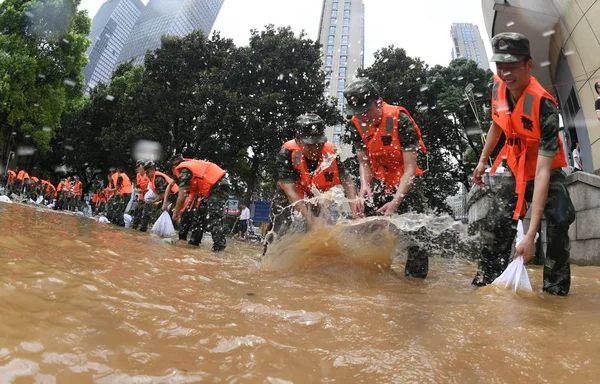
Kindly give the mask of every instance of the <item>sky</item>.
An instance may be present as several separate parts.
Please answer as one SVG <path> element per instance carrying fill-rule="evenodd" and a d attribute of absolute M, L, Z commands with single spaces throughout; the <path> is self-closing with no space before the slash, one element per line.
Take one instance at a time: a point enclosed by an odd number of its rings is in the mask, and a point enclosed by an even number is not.
<path fill-rule="evenodd" d="M 365 67 L 373 63 L 373 52 L 389 45 L 404 48 L 410 57 L 419 57 L 429 65 L 447 65 L 451 59 L 451 49 L 450 28 L 453 21 L 477 24 L 485 44 L 489 59 L 491 55 L 491 48 L 485 27 L 481 7 L 481 0 L 363 0 L 365 5 Z M 232 38 L 238 46 L 248 45 L 250 29 L 262 29 L 267 23 L 277 26 L 291 26 L 296 33 L 304 30 L 310 39 L 317 40 L 323 0 L 225 0 L 212 31 L 220 31 L 222 37 Z M 82 0 L 80 8 L 87 9 L 92 18 L 105 0 Z"/>

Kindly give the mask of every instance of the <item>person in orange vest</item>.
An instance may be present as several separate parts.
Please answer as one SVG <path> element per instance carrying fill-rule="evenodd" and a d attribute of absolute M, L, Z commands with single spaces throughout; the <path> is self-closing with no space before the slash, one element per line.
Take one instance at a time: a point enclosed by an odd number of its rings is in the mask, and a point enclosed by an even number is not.
<path fill-rule="evenodd" d="M 154 193 L 157 196 L 149 201 L 145 201 L 146 207 L 140 225 L 140 231 L 145 232 L 148 224 L 152 215 L 152 211 L 156 204 L 159 208 L 165 197 L 170 204 L 172 209 L 175 207 L 179 191 L 179 187 L 175 185 L 168 189 L 167 187 L 173 184 L 173 179 L 164 173 L 157 170 L 154 162 L 148 162 L 144 164 L 144 169 L 149 181 L 148 186 Z M 163 209 L 167 210 L 168 208 Z"/>
<path fill-rule="evenodd" d="M 7 170 L 7 181 L 5 187 L 6 194 L 9 195 L 13 192 L 14 187 L 14 183 L 17 175 L 15 171 L 11 170 Z"/>
<path fill-rule="evenodd" d="M 524 217 L 527 211 L 526 202 L 530 202 L 531 214 L 530 225 L 524 238 L 516 248 L 515 257 L 523 256 L 523 262 L 528 262 L 534 254 L 536 234 L 543 214 L 547 223 L 547 248 L 543 276 L 543 290 L 553 295 L 567 295 L 570 288 L 570 245 L 568 231 L 570 225 L 575 219 L 575 210 L 566 187 L 566 176 L 561 168 L 568 166 L 559 132 L 559 121 L 556 101 L 531 74 L 534 67 L 531 56 L 529 41 L 524 35 L 517 33 L 502 33 L 492 37 L 493 55 L 491 60 L 496 62 L 497 71 L 492 90 L 492 124 L 487 135 L 487 139 L 478 164 L 473 173 L 473 183 L 483 186 L 482 176 L 485 172 L 488 160 L 501 135 L 505 135 L 505 144 L 490 171 L 493 175 L 504 156 L 511 173 L 510 182 L 503 185 L 494 197 L 482 229 L 482 247 L 478 272 L 472 283 L 477 286 L 489 284 L 505 269 L 509 262 L 517 220 Z"/>
<path fill-rule="evenodd" d="M 25 181 L 29 179 L 29 175 L 28 174 L 25 170 L 17 168 L 18 171 L 14 185 L 14 192 L 20 195 L 22 194 L 25 186 Z"/>
<path fill-rule="evenodd" d="M 79 178 L 80 177 L 76 175 L 72 184 L 72 210 L 77 210 L 81 208 L 82 202 L 82 183 Z"/>
<path fill-rule="evenodd" d="M 114 218 L 112 222 L 118 225 L 123 227 L 125 226 L 124 217 L 123 215 L 126 213 L 126 208 L 131 198 L 132 192 L 132 184 L 130 179 L 126 173 L 125 173 L 123 168 L 119 167 L 117 171 L 117 176 L 115 184 L 116 193 L 118 197 L 117 203 L 115 207 Z"/>
<path fill-rule="evenodd" d="M 352 201 L 350 205 L 354 214 L 358 214 L 358 205 L 356 199 L 356 187 L 352 176 L 343 165 L 332 144 L 327 142 L 327 138 L 325 134 L 325 122 L 318 114 L 310 113 L 299 116 L 295 123 L 296 137 L 284 143 L 276 159 L 280 192 L 275 198 L 273 204 L 273 220 L 263 253 L 266 253 L 267 246 L 277 238 L 291 232 L 303 232 L 314 227 L 320 219 L 330 212 L 325 210 L 329 205 L 325 206 L 320 202 L 310 202 L 304 199 L 313 198 L 317 194 L 329 191 L 333 186 L 341 185 L 347 198 Z M 292 220 L 294 210 L 302 215 L 304 221 Z"/>
<path fill-rule="evenodd" d="M 144 197 L 148 190 L 149 181 L 148 177 L 145 172 L 143 165 L 144 165 L 144 161 L 138 161 L 136 164 L 136 193 L 138 194 L 138 198 L 134 203 L 134 208 L 133 206 L 134 213 L 132 225 L 132 229 L 137 229 L 142 219 L 146 206 L 144 203 Z"/>
<path fill-rule="evenodd" d="M 117 183 L 119 177 L 117 168 L 110 168 L 110 174 L 107 176 L 108 180 L 107 192 L 108 192 L 107 200 L 105 206 L 106 214 L 106 218 L 112 223 L 118 222 L 117 213 L 117 209 L 119 204 L 120 196 L 118 192 Z"/>
<path fill-rule="evenodd" d="M 177 199 L 172 216 L 175 222 L 181 217 L 181 225 L 179 233 L 179 240 L 187 240 L 188 230 L 190 234 L 189 244 L 196 245 L 200 244 L 204 231 L 210 232 L 213 240 L 212 252 L 223 251 L 226 247 L 226 233 L 223 223 L 223 211 L 230 192 L 230 185 L 226 176 L 226 171 L 215 164 L 210 162 L 192 159 L 185 159 L 179 154 L 175 154 L 169 161 L 177 180 L 168 186 L 177 186 L 179 190 Z M 167 202 L 165 198 L 162 209 L 165 210 Z"/>
<path fill-rule="evenodd" d="M 359 206 L 369 216 L 379 214 L 390 216 L 397 212 L 416 181 L 416 177 L 424 173 L 417 165 L 418 152 L 426 152 L 419 128 L 409 112 L 404 107 L 387 104 L 382 98 L 378 90 L 369 79 L 359 77 L 347 85 L 343 93 L 348 105 L 348 113 L 353 116 L 348 128 L 353 140 L 358 159 L 360 177 Z M 405 276 L 424 278 L 428 275 L 428 251 L 416 240 L 407 250 L 408 254 L 405 270 Z M 362 202 L 366 198 L 372 198 L 372 205 L 369 200 Z"/>
<path fill-rule="evenodd" d="M 55 201 L 56 199 L 54 210 L 63 210 L 66 208 L 68 192 L 69 186 L 66 178 L 62 178 L 56 188 Z"/>
<path fill-rule="evenodd" d="M 46 205 L 51 204 L 53 200 L 54 202 L 54 197 L 56 193 L 56 189 L 52 183 L 46 180 L 42 179 L 41 183 L 43 187 L 43 194 L 45 202 Z"/>

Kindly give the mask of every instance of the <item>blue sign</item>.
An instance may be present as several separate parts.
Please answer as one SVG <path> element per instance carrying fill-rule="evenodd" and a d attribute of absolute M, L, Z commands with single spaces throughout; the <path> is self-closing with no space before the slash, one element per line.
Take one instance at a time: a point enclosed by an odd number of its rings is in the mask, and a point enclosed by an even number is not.
<path fill-rule="evenodd" d="M 252 220 L 258 223 L 267 223 L 271 221 L 270 215 L 271 209 L 271 202 L 263 201 L 254 201 L 254 210 Z"/>

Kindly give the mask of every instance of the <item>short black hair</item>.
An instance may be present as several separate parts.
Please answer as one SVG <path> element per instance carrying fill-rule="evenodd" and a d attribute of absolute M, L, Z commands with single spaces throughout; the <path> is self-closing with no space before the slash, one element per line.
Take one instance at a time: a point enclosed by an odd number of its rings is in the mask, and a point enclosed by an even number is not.
<path fill-rule="evenodd" d="M 600 91 L 599 90 L 600 86 L 600 82 L 596 82 L 595 84 L 595 88 L 596 92 L 600 95 Z"/>

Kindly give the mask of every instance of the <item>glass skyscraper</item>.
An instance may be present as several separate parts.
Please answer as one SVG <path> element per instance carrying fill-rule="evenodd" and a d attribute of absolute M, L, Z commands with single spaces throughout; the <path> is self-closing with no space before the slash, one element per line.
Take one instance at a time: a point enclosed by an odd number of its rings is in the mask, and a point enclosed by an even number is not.
<path fill-rule="evenodd" d="M 107 0 L 101 7 L 93 19 L 91 32 L 89 36 L 92 42 L 86 53 L 89 55 L 89 62 L 84 69 L 84 74 L 86 83 L 84 88 L 86 92 L 91 88 L 95 87 L 98 83 L 109 83 L 120 53 L 144 8 L 144 6 L 141 0 Z"/>
<path fill-rule="evenodd" d="M 453 47 L 452 50 L 452 59 L 464 57 L 477 63 L 478 67 L 486 70 L 490 69 L 487 54 L 478 28 L 476 25 L 468 23 L 453 23 L 451 27 L 451 35 Z"/>
<path fill-rule="evenodd" d="M 135 64 L 142 64 L 147 51 L 151 51 L 160 47 L 160 43 L 162 35 L 170 35 L 185 36 L 195 30 L 201 30 L 208 36 L 215 22 L 224 0 L 150 0 L 139 19 L 126 44 L 120 53 L 117 63 L 131 61 Z"/>
<path fill-rule="evenodd" d="M 356 74 L 358 69 L 364 67 L 364 5 L 362 0 L 324 0 L 323 4 L 318 41 L 322 44 L 323 64 L 327 85 L 325 95 L 329 97 L 335 97 L 337 101 L 337 107 L 344 114 L 345 106 L 343 91 L 345 86 Z M 334 144 L 335 148 L 339 150 L 342 158 L 346 158 L 352 154 L 350 146 L 341 144 L 341 135 L 344 128 L 340 125 L 328 127 L 327 132 L 328 140 Z"/>

